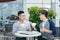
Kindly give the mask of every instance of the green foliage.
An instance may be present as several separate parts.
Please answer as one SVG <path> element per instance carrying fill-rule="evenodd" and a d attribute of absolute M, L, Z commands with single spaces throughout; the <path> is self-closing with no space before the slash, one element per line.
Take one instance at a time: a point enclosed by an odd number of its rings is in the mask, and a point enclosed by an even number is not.
<path fill-rule="evenodd" d="M 34 23 L 37 23 L 36 27 L 37 26 L 38 28 L 38 24 L 39 25 L 41 21 L 39 17 L 40 13 L 39 15 L 40 10 L 44 10 L 42 8 L 36 7 L 30 7 L 32 8 L 28 8 L 28 11 L 30 15 L 29 20 L 30 21 Z M 56 13 L 51 9 L 49 9 L 48 12 L 48 18 L 50 19 L 54 19 L 56 17 Z"/>
<path fill-rule="evenodd" d="M 38 26 L 40 22 L 39 15 L 40 8 L 38 7 L 32 7 L 27 9 L 29 10 L 28 11 L 30 15 L 29 20 L 30 21 L 38 24 L 35 26 Z"/>
<path fill-rule="evenodd" d="M 56 12 L 55 12 L 51 9 L 49 9 L 48 12 L 48 18 L 51 19 L 55 19 L 56 17 Z"/>

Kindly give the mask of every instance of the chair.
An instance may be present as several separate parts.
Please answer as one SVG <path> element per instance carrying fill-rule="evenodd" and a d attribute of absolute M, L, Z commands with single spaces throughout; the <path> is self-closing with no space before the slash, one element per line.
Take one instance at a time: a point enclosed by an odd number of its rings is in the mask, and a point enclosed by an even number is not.
<path fill-rule="evenodd" d="M 12 25 L 14 24 L 6 24 L 5 26 L 5 30 L 4 35 L 9 37 L 7 39 L 11 38 L 10 39 L 12 40 L 15 39 L 14 35 L 12 33 Z"/>
<path fill-rule="evenodd" d="M 52 40 L 60 40 L 60 30 L 59 32 L 60 28 L 60 27 L 56 27 L 56 36 L 52 38 L 54 39 Z"/>

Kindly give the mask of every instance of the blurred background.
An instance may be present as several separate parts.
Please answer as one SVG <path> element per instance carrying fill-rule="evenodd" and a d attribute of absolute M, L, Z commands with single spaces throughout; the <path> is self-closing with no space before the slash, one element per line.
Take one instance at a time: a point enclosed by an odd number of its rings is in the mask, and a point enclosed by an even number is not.
<path fill-rule="evenodd" d="M 10 37 L 10 39 L 11 40 L 13 39 L 14 40 L 14 38 L 13 36 L 8 33 L 11 33 L 12 29 L 12 27 L 13 23 L 17 21 L 18 20 L 18 16 L 17 15 L 18 11 L 24 11 L 26 15 L 26 20 L 30 20 L 29 19 L 30 14 L 28 8 L 35 7 L 42 8 L 46 10 L 52 9 L 56 14 L 55 18 L 53 18 L 54 23 L 55 23 L 57 34 L 56 35 L 56 39 L 58 37 L 59 39 L 60 35 L 60 30 L 59 32 L 60 28 L 60 0 L 7 0 L 3 1 L 5 0 L 0 0 L 0 32 L 1 36 L 0 40 L 5 40 L 5 38 L 5 36 L 7 39 L 6 40 L 9 40 L 9 39 Z M 9 37 L 8 39 L 7 37 Z M 51 13 L 51 15 L 52 15 L 52 14 Z M 12 36 L 12 37 L 11 38 L 11 36 Z"/>

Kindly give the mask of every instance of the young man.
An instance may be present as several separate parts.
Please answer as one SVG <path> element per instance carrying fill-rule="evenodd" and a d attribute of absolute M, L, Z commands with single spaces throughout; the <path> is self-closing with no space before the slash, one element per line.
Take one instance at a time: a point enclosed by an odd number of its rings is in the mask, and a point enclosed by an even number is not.
<path fill-rule="evenodd" d="M 41 21 L 42 19 L 42 21 L 39 26 L 40 31 L 41 33 L 41 37 L 37 37 L 39 38 L 37 39 L 40 40 L 40 39 L 41 38 L 41 40 L 51 40 L 52 36 L 55 36 L 56 32 L 56 30 L 54 22 L 52 22 L 52 21 L 47 19 L 48 12 L 45 10 L 41 10 L 40 13 L 40 17 L 39 15 L 40 19 Z"/>
<path fill-rule="evenodd" d="M 13 34 L 17 32 L 18 31 L 30 31 L 31 30 L 30 25 L 31 24 L 27 21 L 25 21 L 25 13 L 23 11 L 19 11 L 18 14 L 19 20 L 15 23 L 13 25 Z M 19 38 L 21 37 L 16 37 L 16 40 L 26 40 L 26 38 L 21 38 L 23 37 Z"/>

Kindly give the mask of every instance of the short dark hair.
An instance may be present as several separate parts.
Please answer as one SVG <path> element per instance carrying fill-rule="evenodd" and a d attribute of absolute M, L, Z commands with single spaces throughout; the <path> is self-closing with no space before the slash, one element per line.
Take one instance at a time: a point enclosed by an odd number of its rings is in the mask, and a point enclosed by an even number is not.
<path fill-rule="evenodd" d="M 45 15 L 46 18 L 48 14 L 48 11 L 46 10 L 41 10 L 40 13 Z"/>
<path fill-rule="evenodd" d="M 23 13 L 25 12 L 23 11 L 19 11 L 18 14 L 18 16 L 22 14 Z"/>

